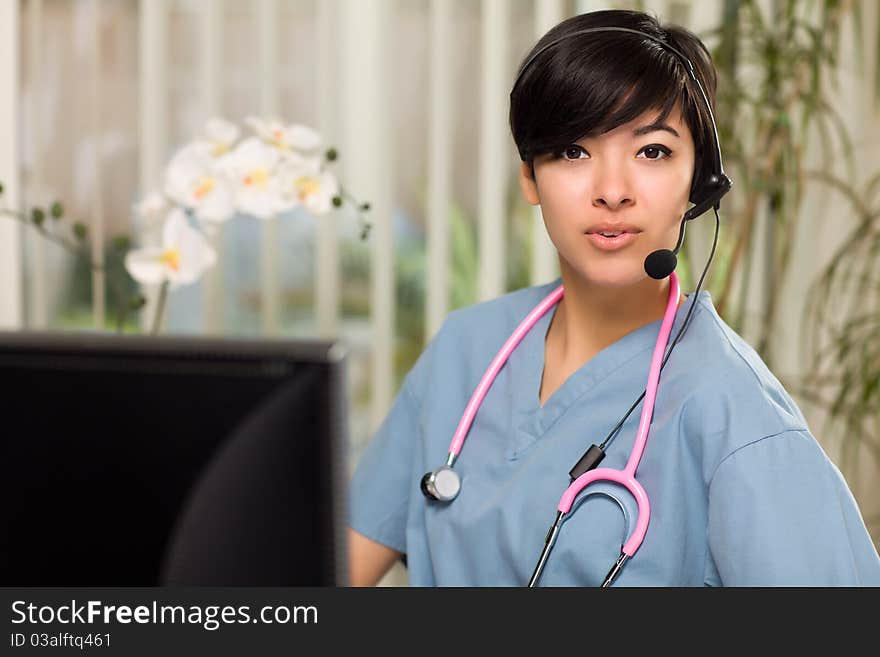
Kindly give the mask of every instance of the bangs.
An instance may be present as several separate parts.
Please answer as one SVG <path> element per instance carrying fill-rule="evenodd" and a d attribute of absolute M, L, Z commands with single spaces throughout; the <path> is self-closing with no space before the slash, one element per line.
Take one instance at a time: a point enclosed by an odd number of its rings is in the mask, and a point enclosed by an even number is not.
<path fill-rule="evenodd" d="M 544 55 L 547 59 L 544 66 L 526 71 L 511 99 L 511 117 L 518 113 L 535 119 L 516 122 L 511 120 L 512 128 L 519 127 L 522 134 L 513 134 L 525 162 L 543 154 L 557 151 L 583 138 L 603 134 L 631 121 L 651 110 L 657 111 L 659 121 L 664 121 L 678 104 L 696 142 L 700 131 L 695 129 L 699 120 L 682 63 L 660 45 L 634 35 L 615 33 L 592 33 L 563 41 Z M 521 107 L 524 98 L 530 99 L 529 107 Z"/>
<path fill-rule="evenodd" d="M 537 156 L 556 152 L 584 138 L 603 134 L 653 111 L 652 119 L 664 122 L 678 105 L 683 121 L 689 128 L 695 147 L 695 164 L 690 199 L 696 203 L 704 194 L 703 182 L 720 168 L 710 107 L 714 106 L 717 76 L 709 51 L 696 35 L 682 27 L 674 25 L 661 26 L 656 18 L 642 12 L 623 10 L 604 10 L 574 16 L 556 25 L 541 38 L 524 60 L 510 95 L 510 128 L 521 160 L 532 168 Z M 691 79 L 685 62 L 668 48 L 673 48 L 691 63 L 699 86 Z M 613 31 L 583 31 L 596 28 L 622 28 L 639 32 Z"/>

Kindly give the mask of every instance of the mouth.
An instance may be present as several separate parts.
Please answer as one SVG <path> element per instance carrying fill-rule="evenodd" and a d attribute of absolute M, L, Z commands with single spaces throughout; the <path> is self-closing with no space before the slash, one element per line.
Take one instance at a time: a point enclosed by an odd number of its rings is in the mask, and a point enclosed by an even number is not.
<path fill-rule="evenodd" d="M 624 247 L 634 242 L 638 237 L 639 233 L 635 232 L 612 232 L 605 231 L 601 232 L 596 232 L 586 233 L 585 235 L 592 244 L 601 250 L 610 251 L 616 250 Z"/>

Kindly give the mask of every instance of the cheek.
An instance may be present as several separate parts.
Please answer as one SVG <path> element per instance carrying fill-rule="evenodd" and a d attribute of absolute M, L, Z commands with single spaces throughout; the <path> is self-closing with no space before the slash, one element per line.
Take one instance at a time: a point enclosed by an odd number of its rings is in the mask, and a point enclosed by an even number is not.
<path fill-rule="evenodd" d="M 583 176 L 574 176 L 556 175 L 546 177 L 539 188 L 542 212 L 545 223 L 552 236 L 553 230 L 583 220 L 590 204 L 589 181 Z"/>
<path fill-rule="evenodd" d="M 589 198 L 589 178 L 584 175 L 576 175 L 559 173 L 547 178 L 547 184 L 542 187 L 542 200 L 546 200 L 554 207 L 569 205 L 573 203 L 580 202 Z"/>
<path fill-rule="evenodd" d="M 684 208 L 689 197 L 692 169 L 683 167 L 671 167 L 655 175 L 641 177 L 639 191 L 644 204 L 648 204 L 657 207 L 672 209 Z"/>

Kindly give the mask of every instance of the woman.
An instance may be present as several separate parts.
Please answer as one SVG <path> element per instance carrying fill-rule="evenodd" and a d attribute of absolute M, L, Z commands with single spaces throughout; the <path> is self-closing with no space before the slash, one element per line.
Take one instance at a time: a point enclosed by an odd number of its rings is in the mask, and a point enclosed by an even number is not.
<path fill-rule="evenodd" d="M 527 203 L 541 206 L 546 227 L 559 256 L 561 279 L 454 311 L 409 372 L 389 414 L 364 453 L 352 480 L 350 500 L 351 583 L 374 585 L 398 557 L 406 559 L 411 585 L 441 585 L 646 586 L 880 585 L 880 561 L 849 488 L 813 436 L 801 411 L 755 352 L 719 318 L 708 292 L 679 296 L 675 274 L 646 274 L 646 259 L 653 252 L 680 246 L 688 203 L 699 205 L 721 167 L 708 104 L 714 104 L 716 76 L 708 51 L 693 34 L 637 11 L 601 11 L 570 18 L 548 31 L 525 60 L 511 95 L 510 124 L 522 161 L 519 182 Z M 642 411 L 651 429 L 638 465 L 637 479 L 651 503 L 648 530 L 624 566 L 624 546 L 647 511 L 623 484 L 596 480 L 581 491 L 568 513 L 556 515 L 561 494 L 583 471 L 569 472 L 591 443 L 606 450 L 600 467 L 623 470 L 636 450 Z M 449 443 L 486 369 L 521 322 L 546 298 L 552 302 L 509 355 L 479 405 L 458 460 Z M 667 353 L 661 339 L 668 315 L 674 349 L 664 365 L 653 405 L 647 395 L 638 413 L 626 414 L 646 389 L 653 353 Z M 695 81 L 670 47 L 692 63 Z M 639 31 L 592 31 L 600 26 Z M 562 297 L 548 297 L 562 282 Z"/>

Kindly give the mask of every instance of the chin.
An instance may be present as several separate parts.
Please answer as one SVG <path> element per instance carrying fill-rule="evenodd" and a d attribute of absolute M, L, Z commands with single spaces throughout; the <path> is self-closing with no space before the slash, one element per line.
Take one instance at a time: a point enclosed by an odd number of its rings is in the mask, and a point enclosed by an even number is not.
<path fill-rule="evenodd" d="M 638 261 L 634 258 L 626 258 L 625 261 L 609 262 L 603 265 L 592 262 L 587 265 L 571 268 L 580 278 L 592 284 L 606 288 L 626 288 L 643 282 L 648 276 L 644 269 L 643 260 Z"/>

